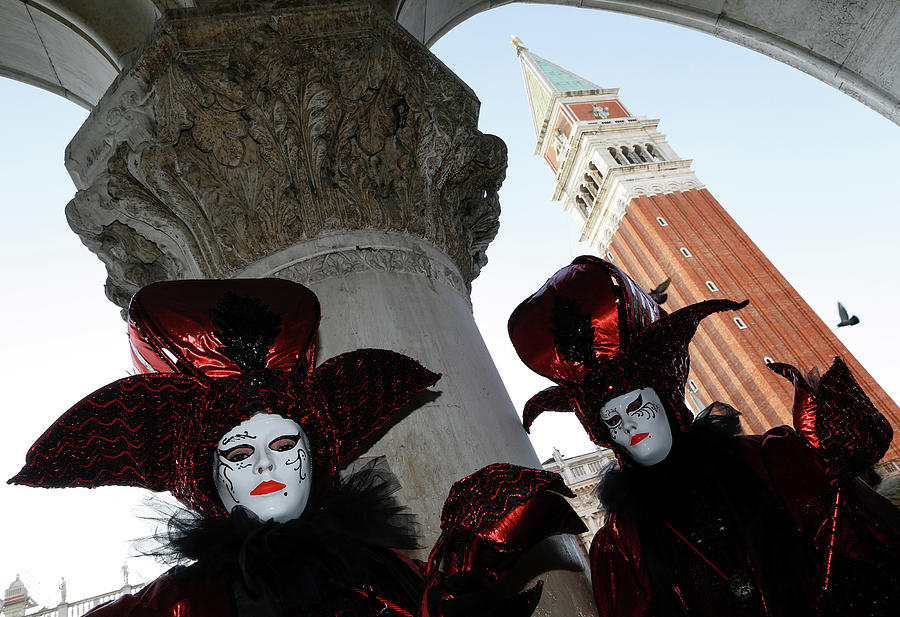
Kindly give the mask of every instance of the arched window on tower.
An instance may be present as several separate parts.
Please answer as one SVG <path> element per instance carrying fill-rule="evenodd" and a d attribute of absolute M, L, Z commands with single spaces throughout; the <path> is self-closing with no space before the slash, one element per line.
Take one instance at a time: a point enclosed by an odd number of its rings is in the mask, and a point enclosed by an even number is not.
<path fill-rule="evenodd" d="M 589 206 L 585 199 L 580 195 L 575 195 L 575 205 L 585 218 L 587 218 L 589 211 Z"/>
<path fill-rule="evenodd" d="M 662 155 L 658 148 L 653 145 L 649 143 L 645 145 L 646 150 L 652 158 L 656 161 L 663 161 L 666 159 Z"/>
<path fill-rule="evenodd" d="M 599 185 L 603 180 L 603 175 L 598 168 L 593 162 L 589 162 L 588 167 L 588 173 L 593 177 L 595 182 Z"/>
<path fill-rule="evenodd" d="M 626 164 L 636 164 L 640 162 L 635 156 L 631 149 L 626 146 L 622 146 L 620 149 L 624 158 L 629 162 Z"/>
<path fill-rule="evenodd" d="M 586 185 L 590 188 L 592 193 L 595 195 L 599 189 L 599 184 L 594 176 L 589 172 L 584 172 L 583 179 Z"/>
<path fill-rule="evenodd" d="M 623 156 L 621 152 L 614 147 L 609 147 L 608 151 L 616 163 L 620 165 L 628 165 L 627 159 Z"/>
<path fill-rule="evenodd" d="M 653 162 L 651 156 L 642 149 L 640 145 L 636 144 L 632 147 L 636 157 L 642 162 Z"/>

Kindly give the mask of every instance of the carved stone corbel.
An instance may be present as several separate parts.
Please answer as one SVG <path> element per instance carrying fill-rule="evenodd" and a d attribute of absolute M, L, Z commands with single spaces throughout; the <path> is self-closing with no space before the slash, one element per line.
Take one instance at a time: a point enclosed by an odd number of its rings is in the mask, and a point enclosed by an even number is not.
<path fill-rule="evenodd" d="M 107 296 L 122 307 L 139 287 L 159 279 L 232 276 L 265 257 L 295 244 L 327 235 L 362 230 L 407 234 L 436 246 L 448 256 L 468 287 L 486 261 L 485 250 L 497 232 L 499 211 L 497 192 L 505 174 L 506 150 L 501 139 L 477 131 L 478 100 L 468 88 L 401 27 L 369 2 L 337 0 L 235 8 L 170 10 L 131 67 L 116 80 L 69 146 L 66 163 L 79 190 L 66 209 L 71 227 L 108 267 Z"/>

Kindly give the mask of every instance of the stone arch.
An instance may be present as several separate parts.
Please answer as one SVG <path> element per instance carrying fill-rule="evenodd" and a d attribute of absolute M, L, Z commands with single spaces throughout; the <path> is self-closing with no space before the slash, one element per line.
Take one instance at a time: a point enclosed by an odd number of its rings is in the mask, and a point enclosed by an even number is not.
<path fill-rule="evenodd" d="M 900 29 L 873 26 L 900 22 L 900 5 L 890 0 L 841 1 L 811 4 L 802 0 L 759 0 L 747 3 L 731 2 L 686 2 L 682 0 L 661 0 L 649 3 L 638 0 L 581 0 L 579 7 L 612 11 L 656 20 L 694 29 L 762 53 L 805 72 L 855 98 L 900 125 L 900 73 L 893 69 L 900 64 Z M 491 0 L 386 0 L 382 5 L 391 5 L 398 21 L 424 43 L 430 45 L 455 26 L 470 17 L 500 4 Z M 533 4 L 572 5 L 570 0 L 528 0 Z"/>
<path fill-rule="evenodd" d="M 126 2 L 111 2 L 107 0 L 54 0 L 38 3 L 19 0 L 4 0 L 0 5 L 0 75 L 36 86 L 64 97 L 86 108 L 91 109 L 148 36 L 161 13 L 154 0 L 130 0 Z"/>
<path fill-rule="evenodd" d="M 655 145 L 651 143 L 646 143 L 645 148 L 646 152 L 652 157 L 653 161 L 664 161 L 665 159 L 662 154 L 659 150 Z"/>
<path fill-rule="evenodd" d="M 583 0 L 579 6 L 640 16 L 691 28 L 754 50 L 799 69 L 857 99 L 900 125 L 900 73 L 892 69 L 900 64 L 900 30 L 866 25 L 896 23 L 900 18 L 900 5 L 890 0 L 837 1 L 813 6 L 801 0 L 761 0 L 751 3 L 687 3 L 682 0 L 662 0 L 653 3 L 611 0 Z M 149 34 L 162 8 L 214 5 L 216 0 L 130 0 L 126 3 L 107 0 L 45 0 L 38 4 L 21 0 L 0 1 L 0 74 L 52 91 L 90 109 Z M 378 4 L 421 41 L 430 46 L 453 27 L 470 17 L 500 4 L 491 0 L 378 0 Z M 568 0 L 529 0 L 536 3 L 570 5 Z"/>
<path fill-rule="evenodd" d="M 692 179 L 684 181 L 684 190 L 698 190 L 704 187 L 698 182 Z"/>
<path fill-rule="evenodd" d="M 635 185 L 631 191 L 631 195 L 639 197 L 647 195 L 652 194 L 652 189 L 648 189 L 646 186 L 640 185 Z"/>

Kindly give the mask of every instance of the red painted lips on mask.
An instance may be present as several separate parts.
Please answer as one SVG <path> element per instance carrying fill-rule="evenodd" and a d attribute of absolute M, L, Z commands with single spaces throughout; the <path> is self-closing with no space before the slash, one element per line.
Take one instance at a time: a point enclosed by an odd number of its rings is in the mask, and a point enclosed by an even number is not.
<path fill-rule="evenodd" d="M 251 491 L 250 495 L 266 495 L 280 490 L 286 487 L 286 485 L 275 481 L 264 481 Z"/>
<path fill-rule="evenodd" d="M 633 436 L 632 436 L 631 440 L 630 445 L 635 445 L 639 443 L 649 436 L 649 433 L 645 432 L 643 433 L 639 433 Z"/>

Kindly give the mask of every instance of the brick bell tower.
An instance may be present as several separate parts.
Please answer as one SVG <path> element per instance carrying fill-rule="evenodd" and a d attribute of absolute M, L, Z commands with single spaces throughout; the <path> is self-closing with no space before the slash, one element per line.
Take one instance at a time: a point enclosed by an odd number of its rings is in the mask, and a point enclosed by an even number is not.
<path fill-rule="evenodd" d="M 889 418 L 896 438 L 878 468 L 883 475 L 900 475 L 900 409 L 819 318 L 692 172 L 690 160 L 681 158 L 657 129 L 660 120 L 632 115 L 618 98 L 618 89 L 603 88 L 531 52 L 513 37 L 522 70 L 537 139 L 535 154 L 542 157 L 554 172 L 553 197 L 582 227 L 581 240 L 622 269 L 647 291 L 671 278 L 664 307 L 668 312 L 698 301 L 716 298 L 749 299 L 751 304 L 740 312 L 714 315 L 702 323 L 691 347 L 691 373 L 685 400 L 695 412 L 718 399 L 740 409 L 745 430 L 756 434 L 781 424 L 791 424 L 792 385 L 765 368 L 766 362 L 789 362 L 804 371 L 816 366 L 823 373 L 836 355 L 842 357 L 874 404 Z"/>

